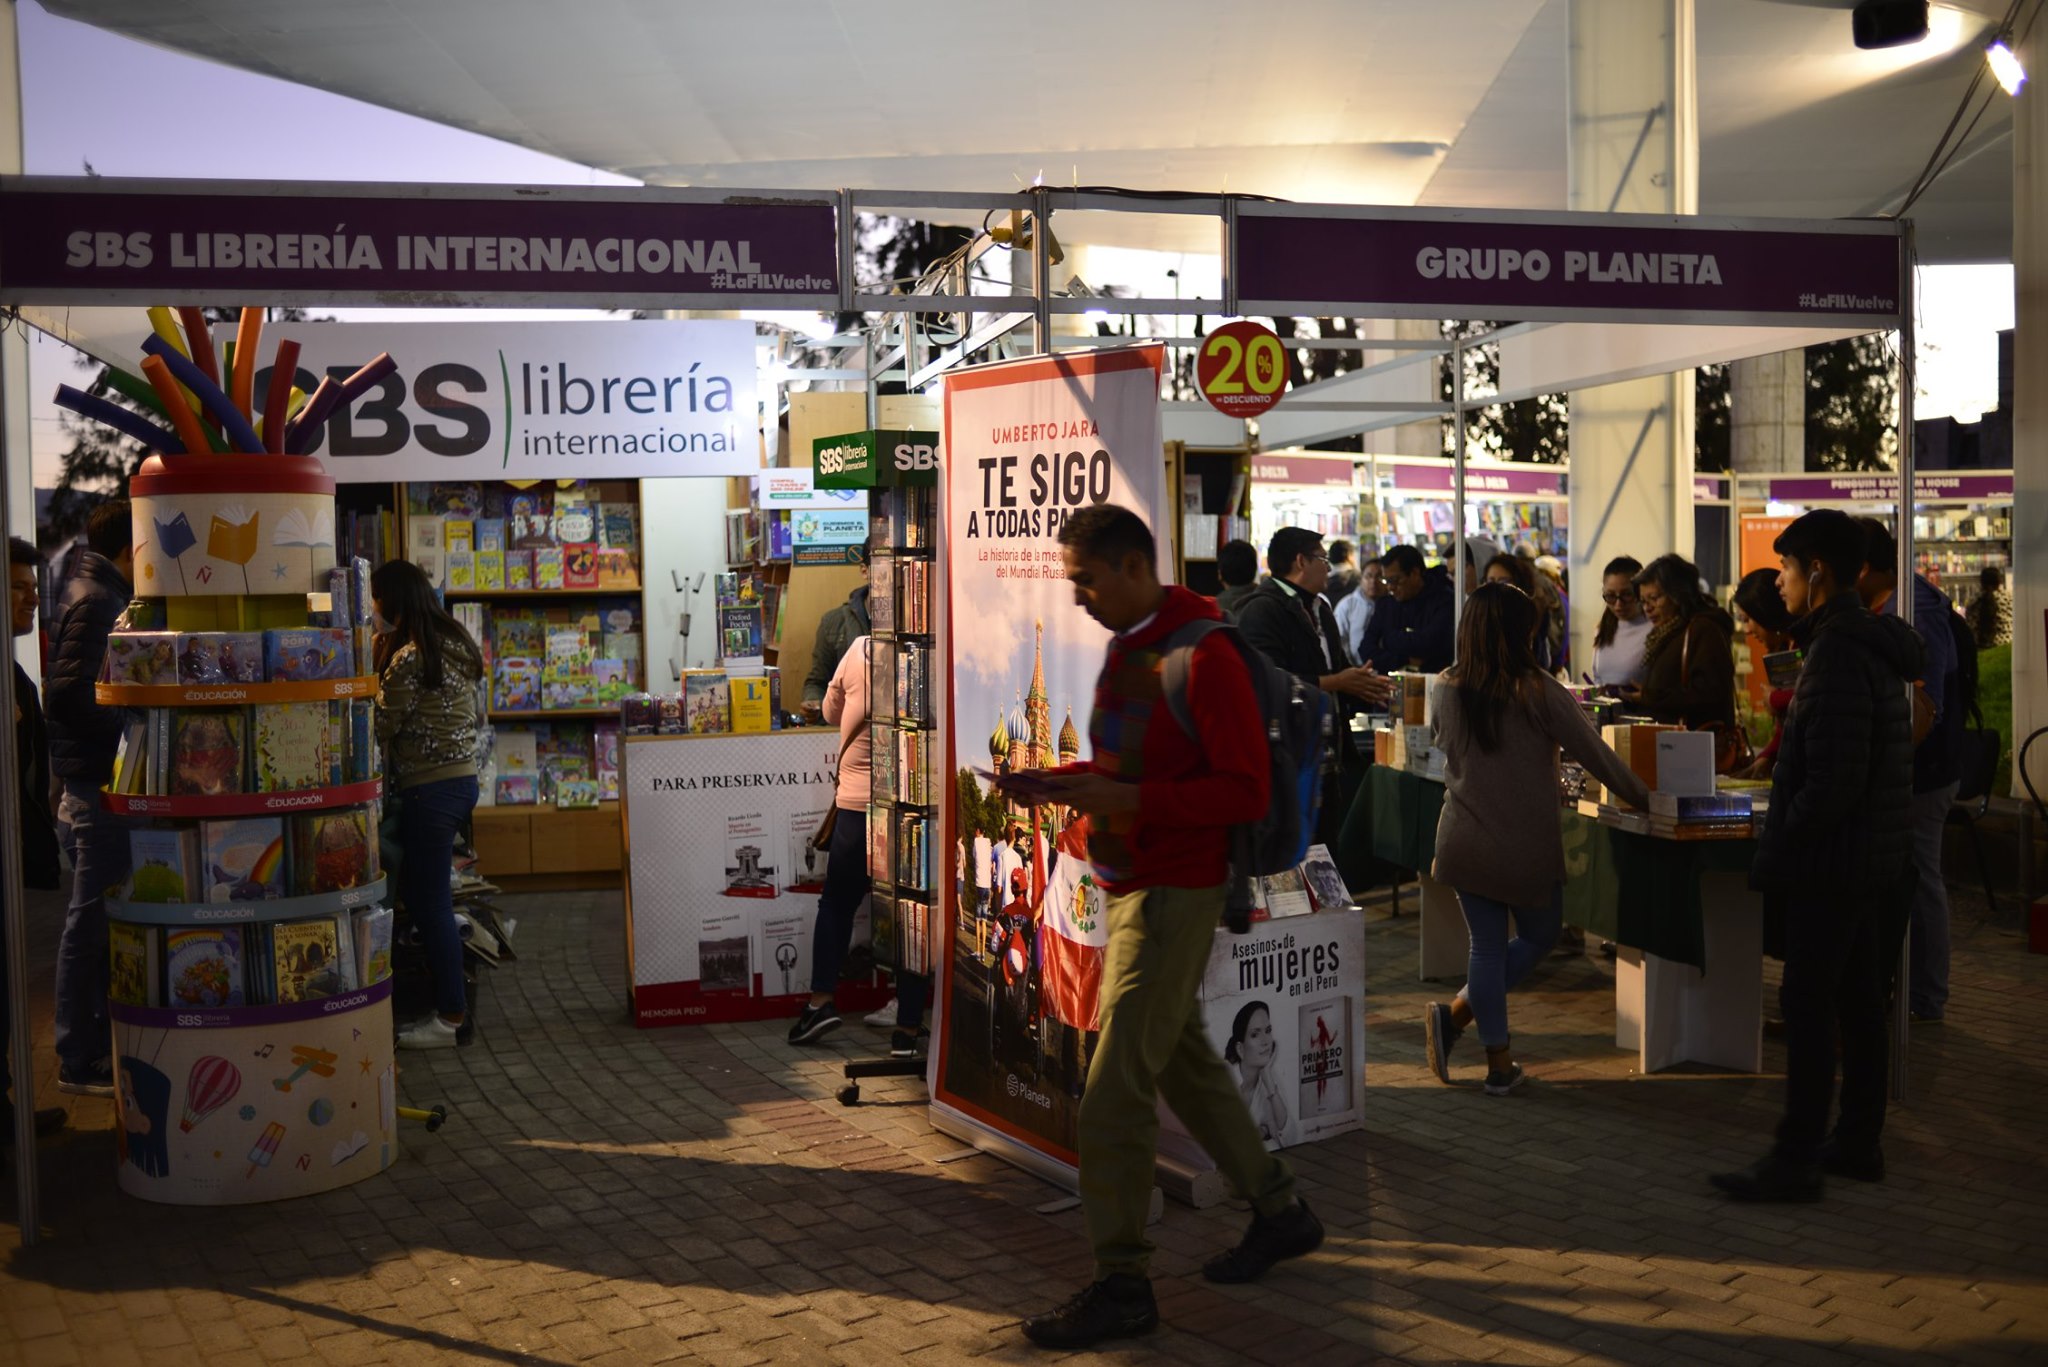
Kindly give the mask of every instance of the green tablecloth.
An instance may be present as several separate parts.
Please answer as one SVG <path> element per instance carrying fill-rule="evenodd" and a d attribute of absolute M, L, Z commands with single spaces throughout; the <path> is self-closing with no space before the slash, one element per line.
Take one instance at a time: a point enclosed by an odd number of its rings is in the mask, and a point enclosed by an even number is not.
<path fill-rule="evenodd" d="M 1674 841 L 1620 830 L 1571 810 L 1560 810 L 1567 871 L 1564 898 L 1564 920 L 1608 940 L 1706 970 L 1699 880 L 1706 873 L 1746 873 L 1754 860 L 1754 840 Z"/>
<path fill-rule="evenodd" d="M 1375 764 L 1360 792 L 1370 796 L 1369 846 L 1374 856 L 1399 868 L 1427 872 L 1433 860 L 1435 836 L 1444 798 L 1443 782 Z"/>
<path fill-rule="evenodd" d="M 1620 830 L 1567 809 L 1559 809 L 1567 872 L 1564 896 L 1564 919 L 1602 938 L 1706 970 L 1699 881 L 1706 872 L 1746 872 L 1755 856 L 1753 840 L 1672 841 Z M 1359 849 L 1353 830 L 1363 826 L 1371 855 L 1391 865 L 1426 872 L 1433 860 L 1435 834 L 1444 799 L 1442 783 L 1376 764 L 1361 787 L 1346 828 L 1345 845 Z"/>

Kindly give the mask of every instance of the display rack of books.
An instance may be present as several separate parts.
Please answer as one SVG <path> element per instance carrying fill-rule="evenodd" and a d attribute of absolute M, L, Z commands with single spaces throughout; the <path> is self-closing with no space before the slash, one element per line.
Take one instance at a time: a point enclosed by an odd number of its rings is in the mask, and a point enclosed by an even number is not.
<path fill-rule="evenodd" d="M 1246 452 L 1233 450 L 1216 451 L 1181 448 L 1178 465 L 1181 518 L 1180 554 L 1182 582 L 1194 591 L 1213 596 L 1223 588 L 1214 562 L 1220 545 L 1252 536 L 1248 505 L 1250 458 Z"/>
<path fill-rule="evenodd" d="M 390 1166 L 396 1151 L 390 961 L 392 922 L 377 841 L 383 793 L 370 654 L 370 562 L 336 547 L 333 482 L 311 456 L 151 456 L 131 482 L 138 596 L 111 634 L 97 700 L 130 712 L 104 805 L 127 824 L 132 872 L 107 894 L 121 1187 L 138 1197 L 176 1204 L 242 1203 L 303 1195 L 355 1182 Z"/>
<path fill-rule="evenodd" d="M 493 879 L 618 874 L 621 860 L 617 806 L 620 703 L 650 686 L 645 648 L 639 487 L 637 481 L 556 481 L 533 483 L 442 481 L 404 485 L 406 554 L 441 588 L 449 609 L 479 642 L 487 670 L 480 704 L 480 795 L 473 827 L 479 863 Z"/>
<path fill-rule="evenodd" d="M 2010 503 L 1979 503 L 1929 506 L 1914 516 L 1915 557 L 1918 571 L 1939 585 L 1959 609 L 1968 607 L 1981 591 L 1980 572 L 1988 567 L 2010 572 L 2012 552 Z"/>
<path fill-rule="evenodd" d="M 937 488 L 926 484 L 877 488 L 872 495 L 873 527 L 869 568 L 871 744 L 871 797 L 868 823 L 874 950 L 878 961 L 905 973 L 928 974 L 933 970 L 932 932 L 939 874 L 940 735 L 933 694 L 944 682 L 934 678 L 938 665 L 935 643 Z"/>

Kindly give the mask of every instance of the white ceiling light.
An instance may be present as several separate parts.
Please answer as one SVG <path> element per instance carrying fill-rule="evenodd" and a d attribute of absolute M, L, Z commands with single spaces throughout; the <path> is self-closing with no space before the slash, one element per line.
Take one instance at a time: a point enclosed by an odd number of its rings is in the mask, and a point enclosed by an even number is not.
<path fill-rule="evenodd" d="M 2027 79 L 2026 73 L 2019 59 L 2003 39 L 1992 43 L 1986 50 L 1986 60 L 1998 82 L 2009 96 L 2016 96 Z"/>

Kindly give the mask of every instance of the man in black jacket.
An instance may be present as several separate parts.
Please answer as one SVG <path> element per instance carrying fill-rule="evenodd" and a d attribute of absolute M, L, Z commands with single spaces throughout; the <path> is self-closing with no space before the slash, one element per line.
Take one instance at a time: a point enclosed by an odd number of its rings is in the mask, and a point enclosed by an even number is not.
<path fill-rule="evenodd" d="M 1821 509 L 1793 521 L 1774 543 L 1781 558 L 1780 592 L 1798 621 L 1793 634 L 1805 657 L 1780 743 L 1770 802 L 1751 877 L 1783 922 L 1785 946 L 1781 999 L 1787 1047 L 1786 1108 L 1772 1152 L 1747 1170 L 1713 1175 L 1714 1184 L 1740 1201 L 1807 1201 L 1821 1197 L 1824 1171 L 1874 1182 L 1884 1175 L 1879 1139 L 1885 1115 L 1887 1054 L 1884 990 L 1887 961 L 1896 961 L 1903 922 L 1899 891 L 1908 867 L 1914 746 L 1911 683 L 1922 674 L 1922 649 L 1914 632 L 1896 619 L 1873 616 L 1858 599 L 1855 586 L 1864 561 L 1864 534 L 1851 516 Z M 1832 1138 L 1827 1131 L 1839 1041 L 1842 1078 L 1839 1121 Z"/>
<path fill-rule="evenodd" d="M 1276 665 L 1311 685 L 1334 695 L 1339 705 L 1328 758 L 1336 786 L 1324 796 L 1318 820 L 1318 840 L 1333 847 L 1364 765 L 1351 740 L 1347 719 L 1364 704 L 1380 702 L 1391 694 L 1392 682 L 1352 662 L 1331 606 L 1320 596 L 1330 571 L 1319 534 L 1299 527 L 1280 528 L 1269 544 L 1268 561 L 1271 578 L 1243 601 L 1237 612 L 1237 626 L 1247 642 Z"/>
<path fill-rule="evenodd" d="M 1454 591 L 1448 571 L 1442 567 L 1426 568 L 1421 553 L 1411 545 L 1395 545 L 1381 557 L 1388 597 L 1382 599 L 1367 625 L 1362 650 L 1362 662 L 1382 674 L 1412 669 L 1436 674 L 1449 666 L 1454 656 Z"/>
<path fill-rule="evenodd" d="M 130 600 L 133 557 L 129 502 L 113 499 L 94 510 L 86 527 L 89 549 L 64 593 L 53 635 L 45 692 L 50 728 L 51 765 L 64 789 L 57 816 L 74 863 L 74 885 L 57 961 L 55 1038 L 61 1091 L 87 1095 L 112 1096 L 111 1035 L 107 1016 L 108 942 L 104 894 L 129 874 L 128 826 L 99 807 L 99 789 L 108 784 L 125 725 L 125 710 L 98 704 L 94 690 L 106 653 L 108 635 Z"/>
<path fill-rule="evenodd" d="M 14 663 L 15 719 L 18 771 L 17 794 L 25 888 L 56 889 L 61 881 L 61 863 L 48 797 L 51 784 L 44 719 L 33 681 L 18 663 Z M 9 538 L 10 603 L 12 635 L 17 638 L 33 634 L 40 599 L 37 574 L 42 562 L 34 547 L 17 536 Z M 8 937 L 0 926 L 0 1150 L 14 1144 L 14 1105 L 9 1096 L 11 1065 L 11 982 L 8 966 Z M 50 1134 L 63 1126 L 67 1113 L 61 1108 L 35 1110 L 35 1134 Z M 28 1102 L 33 1088 L 24 1088 L 23 1101 Z"/>

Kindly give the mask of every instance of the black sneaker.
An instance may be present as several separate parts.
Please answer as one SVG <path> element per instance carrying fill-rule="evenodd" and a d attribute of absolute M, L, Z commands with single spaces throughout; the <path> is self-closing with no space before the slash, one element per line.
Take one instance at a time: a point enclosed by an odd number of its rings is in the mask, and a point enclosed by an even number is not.
<path fill-rule="evenodd" d="M 1320 1247 L 1324 1237 L 1324 1227 L 1303 1200 L 1272 1217 L 1255 1215 L 1239 1245 L 1205 1262 L 1201 1272 L 1211 1282 L 1233 1284 L 1255 1281 L 1280 1260 L 1306 1255 Z"/>
<path fill-rule="evenodd" d="M 890 1057 L 898 1059 L 911 1059 L 919 1056 L 928 1037 L 925 1033 L 899 1029 L 891 1033 Z"/>
<path fill-rule="evenodd" d="M 801 1045 L 814 1043 L 841 1025 L 841 1019 L 834 1006 L 828 1003 L 822 1006 L 804 1008 L 792 1026 L 787 1037 L 790 1044 Z"/>
<path fill-rule="evenodd" d="M 69 1094 L 110 1098 L 114 1097 L 114 1082 L 111 1059 L 105 1058 L 79 1069 L 59 1066 L 58 1089 Z"/>
<path fill-rule="evenodd" d="M 1023 1321 L 1023 1333 L 1033 1343 L 1046 1349 L 1081 1350 L 1107 1339 L 1148 1334 L 1160 1323 L 1150 1281 L 1143 1276 L 1116 1274 L 1090 1284 L 1059 1308 Z"/>
<path fill-rule="evenodd" d="M 1820 1165 L 1799 1165 L 1780 1158 L 1774 1154 L 1742 1170 L 1711 1175 L 1710 1180 L 1713 1185 L 1737 1201 L 1763 1203 L 1809 1202 L 1822 1200 L 1824 1184 Z"/>
<path fill-rule="evenodd" d="M 1448 1062 L 1450 1052 L 1460 1033 L 1453 1024 L 1451 1009 L 1443 1004 L 1432 1002 L 1425 1007 L 1425 1038 L 1427 1062 L 1440 1082 L 1449 1085 Z"/>
<path fill-rule="evenodd" d="M 1883 1182 L 1886 1173 L 1885 1162 L 1881 1147 L 1873 1144 L 1867 1148 L 1844 1147 L 1838 1138 L 1831 1136 L 1822 1146 L 1819 1153 L 1819 1162 L 1824 1173 L 1869 1183 Z"/>
<path fill-rule="evenodd" d="M 1483 1082 L 1484 1093 L 1489 1096 L 1508 1096 L 1525 1081 L 1524 1069 L 1517 1063 L 1511 1063 L 1507 1070 L 1489 1070 Z"/>

